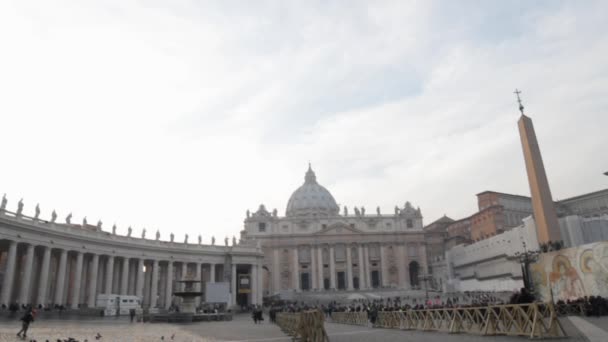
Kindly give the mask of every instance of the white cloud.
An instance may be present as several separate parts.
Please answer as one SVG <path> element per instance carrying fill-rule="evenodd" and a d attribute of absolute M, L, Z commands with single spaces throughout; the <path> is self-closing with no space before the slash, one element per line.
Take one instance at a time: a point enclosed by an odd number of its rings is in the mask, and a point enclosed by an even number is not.
<path fill-rule="evenodd" d="M 28 212 L 40 201 L 45 216 L 55 207 L 63 218 L 71 210 L 79 221 L 85 214 L 92 223 L 100 216 L 108 227 L 115 219 L 124 232 L 127 226 L 194 236 L 201 232 L 206 239 L 239 233 L 246 208 L 255 209 L 260 202 L 283 211 L 290 193 L 302 182 L 307 160 L 313 162 L 318 178 L 342 204 L 382 208 L 386 212 L 408 200 L 422 208 L 427 223 L 445 213 L 457 218 L 475 211 L 475 193 L 488 189 L 524 194 L 528 193 L 516 124 L 517 114 L 512 89 L 523 88 L 526 109 L 534 119 L 555 198 L 561 198 L 605 187 L 605 135 L 607 102 L 603 93 L 608 83 L 608 42 L 604 35 L 607 9 L 603 2 L 530 4 L 525 2 L 502 8 L 489 3 L 484 7 L 423 2 L 351 3 L 267 3 L 251 6 L 247 4 L 168 2 L 146 7 L 137 2 L 101 2 L 89 4 L 67 1 L 60 5 L 41 2 L 0 4 L 0 30 L 11 33 L 0 36 L 0 145 L 4 154 L 0 175 L 0 192 L 7 192 L 13 206 L 22 195 Z"/>

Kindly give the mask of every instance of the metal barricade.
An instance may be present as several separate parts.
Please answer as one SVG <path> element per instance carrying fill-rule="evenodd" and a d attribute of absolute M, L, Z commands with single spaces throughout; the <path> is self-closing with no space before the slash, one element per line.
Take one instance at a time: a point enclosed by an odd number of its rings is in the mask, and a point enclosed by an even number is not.
<path fill-rule="evenodd" d="M 364 312 L 332 312 L 331 317 L 333 322 L 343 324 L 348 324 L 355 325 L 366 326 L 368 322 L 368 316 L 367 312 L 363 311 Z"/>
<path fill-rule="evenodd" d="M 329 339 L 324 327 L 324 317 L 322 312 L 317 310 L 311 310 L 294 313 L 283 312 L 277 313 L 276 322 L 284 332 L 295 340 L 306 342 L 329 342 Z"/>
<path fill-rule="evenodd" d="M 541 338 L 562 337 L 567 336 L 557 318 L 558 313 L 552 303 L 533 303 L 531 304 L 499 305 L 484 307 L 434 309 L 413 310 L 389 312 L 379 312 L 375 327 L 409 330 L 436 331 L 442 331 L 450 333 L 466 333 L 493 336 L 493 335 L 524 336 L 531 338 Z M 582 312 L 580 308 L 573 308 L 574 312 Z"/>

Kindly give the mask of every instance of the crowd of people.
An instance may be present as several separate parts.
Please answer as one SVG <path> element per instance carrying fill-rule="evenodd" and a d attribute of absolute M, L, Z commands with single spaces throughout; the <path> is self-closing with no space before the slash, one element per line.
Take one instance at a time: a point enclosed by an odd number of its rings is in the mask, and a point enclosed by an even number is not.
<path fill-rule="evenodd" d="M 569 300 L 565 301 L 561 300 L 556 303 L 558 307 L 563 306 L 578 306 L 582 307 L 583 313 L 587 316 L 594 316 L 598 317 L 608 315 L 608 298 L 603 297 L 599 296 L 586 296 L 573 300 Z"/>

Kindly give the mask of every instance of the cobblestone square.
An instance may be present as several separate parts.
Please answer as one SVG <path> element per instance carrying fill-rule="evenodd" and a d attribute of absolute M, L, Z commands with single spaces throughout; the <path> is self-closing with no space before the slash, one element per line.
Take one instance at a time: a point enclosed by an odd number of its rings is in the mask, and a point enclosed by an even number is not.
<path fill-rule="evenodd" d="M 255 325 L 248 315 L 236 315 L 233 321 L 211 322 L 203 322 L 187 324 L 168 324 L 130 323 L 127 319 L 121 318 L 70 320 L 49 319 L 36 321 L 32 325 L 26 341 L 34 340 L 38 342 L 64 340 L 71 337 L 81 342 L 86 341 L 93 342 L 97 333 L 103 335 L 99 341 L 126 342 L 161 341 L 194 342 L 229 341 L 234 342 L 245 341 L 260 342 L 264 341 L 283 342 L 292 341 L 277 326 L 266 321 L 262 324 Z M 325 322 L 325 326 L 331 342 L 399 341 L 434 342 L 467 342 L 496 341 L 500 342 L 523 341 L 528 339 L 519 337 L 494 336 L 490 337 L 462 334 L 452 335 L 445 333 L 383 329 L 375 329 L 367 327 L 329 323 Z M 15 336 L 20 327 L 20 322 L 14 319 L 10 320 L 3 319 L 0 325 L 0 342 L 22 341 Z M 562 324 L 570 337 L 559 341 L 603 341 L 593 339 L 593 336 L 586 338 L 570 319 L 562 319 Z M 589 328 L 596 329 L 595 334 L 607 334 L 608 319 L 580 318 L 576 324 L 583 320 L 585 332 L 589 337 Z"/>

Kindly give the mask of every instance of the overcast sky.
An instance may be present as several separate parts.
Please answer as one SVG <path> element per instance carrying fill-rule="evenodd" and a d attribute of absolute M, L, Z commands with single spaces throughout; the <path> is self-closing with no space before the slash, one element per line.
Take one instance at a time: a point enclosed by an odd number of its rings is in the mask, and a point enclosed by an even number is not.
<path fill-rule="evenodd" d="M 559 199 L 607 188 L 608 154 L 608 1 L 577 1 L 360 1 L 10 1 L 0 1 L 0 194 L 7 193 L 10 211 L 23 196 L 26 214 L 32 214 L 38 202 L 46 219 L 55 208 L 61 220 L 71 211 L 77 223 L 86 215 L 91 224 L 101 218 L 107 231 L 115 221 L 121 234 L 131 225 L 136 236 L 144 226 L 150 234 L 160 228 L 164 240 L 174 231 L 177 240 L 202 234 L 205 241 L 239 234 L 247 208 L 255 211 L 261 202 L 283 214 L 290 195 L 302 183 L 309 160 L 320 183 L 330 190 L 340 205 L 367 207 L 370 213 L 379 205 L 386 214 L 406 201 L 420 207 L 427 224 L 444 214 L 457 219 L 476 212 L 476 193 L 487 190 L 530 195 L 516 123 L 519 115 L 513 90 L 520 87 L 527 113 L 533 118 L 554 198 Z"/>

